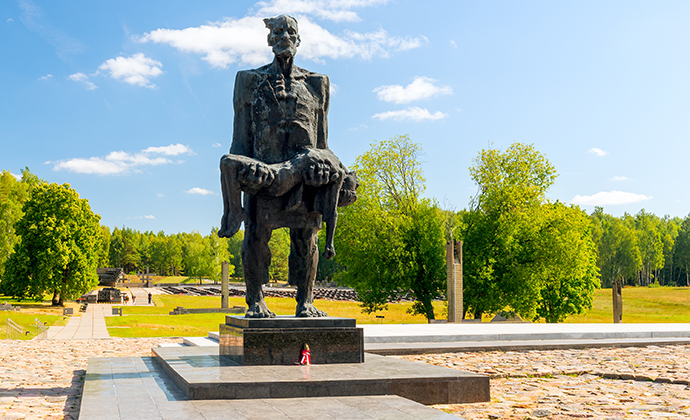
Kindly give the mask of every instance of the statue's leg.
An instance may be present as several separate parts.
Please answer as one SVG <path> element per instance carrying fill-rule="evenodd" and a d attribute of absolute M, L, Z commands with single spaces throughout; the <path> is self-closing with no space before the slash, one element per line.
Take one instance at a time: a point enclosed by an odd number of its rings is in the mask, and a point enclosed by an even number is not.
<path fill-rule="evenodd" d="M 246 213 L 242 207 L 241 198 L 241 187 L 238 178 L 239 171 L 242 167 L 242 163 L 237 156 L 228 154 L 222 157 L 220 165 L 221 177 L 221 185 L 223 200 L 223 214 L 218 234 L 219 237 L 226 237 L 230 238 L 236 234 L 240 227 L 242 222 L 246 220 Z"/>
<path fill-rule="evenodd" d="M 245 236 L 242 245 L 242 261 L 244 270 L 246 289 L 246 301 L 248 306 L 248 310 L 245 316 L 249 318 L 272 318 L 276 315 L 268 309 L 263 297 L 262 285 L 268 282 L 268 270 L 271 260 L 271 253 L 268 245 L 271 235 L 271 229 L 264 225 L 259 225 L 253 222 L 249 222 L 245 224 Z"/>
<path fill-rule="evenodd" d="M 317 309 L 313 305 L 313 289 L 319 256 L 318 252 L 317 233 L 319 228 L 292 228 L 290 231 L 291 243 L 291 249 L 289 257 L 289 283 L 297 286 L 297 291 L 296 298 L 297 302 L 296 317 L 326 317 L 326 313 Z"/>

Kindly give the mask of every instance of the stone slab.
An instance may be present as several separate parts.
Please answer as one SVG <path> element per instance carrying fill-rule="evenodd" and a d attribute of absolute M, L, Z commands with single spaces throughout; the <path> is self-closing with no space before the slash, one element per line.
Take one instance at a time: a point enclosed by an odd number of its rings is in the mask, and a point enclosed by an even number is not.
<path fill-rule="evenodd" d="M 419 343 L 468 342 L 493 341 L 497 342 L 518 341 L 568 340 L 613 340 L 675 338 L 690 338 L 690 323 L 656 324 L 572 324 L 565 323 L 555 324 L 516 323 L 506 324 L 496 323 L 407 324 L 372 324 L 360 325 L 364 330 L 365 344 L 376 343 Z"/>
<path fill-rule="evenodd" d="M 213 348 L 202 347 L 152 348 L 154 359 L 188 399 L 223 399 L 333 397 L 379 395 L 397 395 L 424 404 L 452 404 L 490 401 L 489 380 L 487 376 L 388 357 L 367 354 L 365 363 L 300 366 L 240 366 L 215 352 Z"/>
<path fill-rule="evenodd" d="M 226 324 L 234 327 L 243 328 L 337 328 L 352 328 L 356 327 L 356 319 L 352 318 L 326 317 L 322 317 L 304 318 L 292 316 L 278 316 L 275 318 L 246 318 L 242 316 L 226 316 Z"/>
<path fill-rule="evenodd" d="M 390 419 L 403 420 L 426 419 L 451 420 L 457 417 L 398 396 L 323 397 L 278 399 L 190 400 L 173 384 L 151 358 L 125 357 L 121 358 L 89 358 L 79 416 L 79 420 L 172 419 L 235 419 L 239 420 L 256 419 L 294 419 L 311 420 L 334 419 L 372 419 L 377 420 Z"/>
<path fill-rule="evenodd" d="M 588 340 L 525 340 L 503 341 L 473 341 L 451 342 L 437 342 L 365 343 L 365 352 L 380 355 L 411 355 L 443 353 L 494 351 L 518 351 L 541 350 L 604 348 L 614 347 L 618 348 L 631 347 L 637 347 L 690 344 L 690 338 L 647 338 L 643 339 L 610 339 Z"/>

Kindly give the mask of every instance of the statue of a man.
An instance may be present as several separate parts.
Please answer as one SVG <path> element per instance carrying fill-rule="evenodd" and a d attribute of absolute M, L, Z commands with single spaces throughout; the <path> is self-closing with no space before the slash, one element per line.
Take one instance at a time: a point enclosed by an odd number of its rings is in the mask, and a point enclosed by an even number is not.
<path fill-rule="evenodd" d="M 297 22 L 293 17 L 282 15 L 264 21 L 269 30 L 268 43 L 275 55 L 273 62 L 260 68 L 237 72 L 234 94 L 234 130 L 230 153 L 222 157 L 220 166 L 224 208 L 219 237 L 231 237 L 239 230 L 241 223 L 245 222 L 245 234 L 242 246 L 242 259 L 246 285 L 247 317 L 276 317 L 267 307 L 263 297 L 262 284 L 268 283 L 271 254 L 268 245 L 273 229 L 290 227 L 289 284 L 297 286 L 297 299 L 296 317 L 318 317 L 327 315 L 313 306 L 313 288 L 318 261 L 317 234 L 325 220 L 327 228 L 325 259 L 334 256 L 333 237 L 337 216 L 336 207 L 346 206 L 355 201 L 357 182 L 355 174 L 349 172 L 327 147 L 327 115 L 329 104 L 329 80 L 327 76 L 307 71 L 294 65 L 294 58 L 300 41 Z"/>

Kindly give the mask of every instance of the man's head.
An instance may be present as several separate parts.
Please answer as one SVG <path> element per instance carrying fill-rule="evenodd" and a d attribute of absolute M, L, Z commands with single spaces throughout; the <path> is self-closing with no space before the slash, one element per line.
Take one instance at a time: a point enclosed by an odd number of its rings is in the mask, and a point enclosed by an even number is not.
<path fill-rule="evenodd" d="M 300 43 L 300 38 L 298 32 L 298 25 L 296 19 L 287 15 L 280 15 L 276 17 L 264 19 L 264 23 L 269 30 L 268 41 L 268 45 L 272 47 L 273 51 L 276 56 L 287 55 L 294 57 L 297 47 Z"/>

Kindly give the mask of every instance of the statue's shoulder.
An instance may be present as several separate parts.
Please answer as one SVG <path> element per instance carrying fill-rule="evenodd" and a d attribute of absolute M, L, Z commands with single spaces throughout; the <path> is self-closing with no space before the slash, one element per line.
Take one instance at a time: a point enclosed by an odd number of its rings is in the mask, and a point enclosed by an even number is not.
<path fill-rule="evenodd" d="M 329 84 L 330 86 L 329 77 L 326 75 L 309 71 L 301 68 L 297 68 L 300 73 L 307 83 L 317 92 L 327 93 L 329 90 Z"/>
<path fill-rule="evenodd" d="M 263 79 L 267 75 L 270 64 L 254 69 L 242 70 L 238 71 L 236 77 L 236 83 L 240 82 L 245 83 L 250 83 L 258 79 Z"/>

